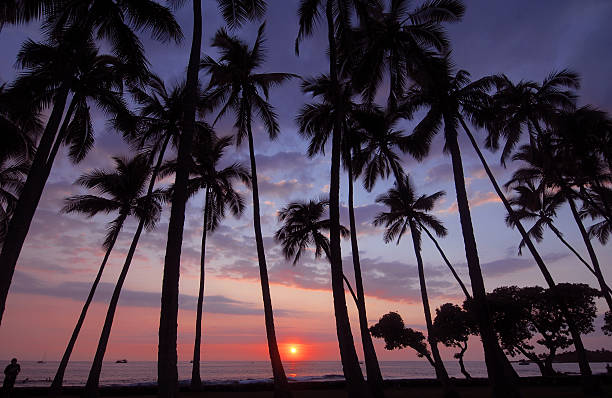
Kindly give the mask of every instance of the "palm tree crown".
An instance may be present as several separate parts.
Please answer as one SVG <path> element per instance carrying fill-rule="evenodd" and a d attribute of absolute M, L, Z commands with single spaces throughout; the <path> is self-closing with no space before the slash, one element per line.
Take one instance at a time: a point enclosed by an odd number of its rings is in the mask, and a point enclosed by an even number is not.
<path fill-rule="evenodd" d="M 77 183 L 89 189 L 93 189 L 98 192 L 99 196 L 93 195 L 77 195 L 67 198 L 62 211 L 67 213 L 74 212 L 79 212 L 91 217 L 99 213 L 119 212 L 118 217 L 109 223 L 104 244 L 105 249 L 118 233 L 126 217 L 134 215 L 143 222 L 146 229 L 153 229 L 161 213 L 161 203 L 166 196 L 165 192 L 158 190 L 154 191 L 150 199 L 146 197 L 146 190 L 149 176 L 151 172 L 149 162 L 146 155 L 139 155 L 131 159 L 114 157 L 115 171 L 95 170 L 78 178 Z"/>
<path fill-rule="evenodd" d="M 430 195 L 422 195 L 417 197 L 413 184 L 409 177 L 405 175 L 404 180 L 401 184 L 397 184 L 386 193 L 378 197 L 376 201 L 388 207 L 389 211 L 378 214 L 374 221 L 374 225 L 384 225 L 386 229 L 383 238 L 386 243 L 396 240 L 397 245 L 401 238 L 406 231 L 410 230 L 410 222 L 416 223 L 418 232 L 417 241 L 421 242 L 420 233 L 421 228 L 428 227 L 434 230 L 437 236 L 441 237 L 446 236 L 447 230 L 437 218 L 429 213 L 434 207 L 437 201 L 445 195 L 445 192 L 439 191 Z"/>

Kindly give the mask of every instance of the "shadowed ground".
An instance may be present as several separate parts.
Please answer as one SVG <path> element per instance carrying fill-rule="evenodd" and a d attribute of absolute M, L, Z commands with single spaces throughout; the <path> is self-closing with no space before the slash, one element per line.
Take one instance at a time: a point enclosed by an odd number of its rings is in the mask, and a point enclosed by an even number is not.
<path fill-rule="evenodd" d="M 522 379 L 521 391 L 524 398 L 556 398 L 583 397 L 581 390 L 579 377 L 572 376 L 568 377 L 550 378 L 535 377 Z M 182 391 L 180 396 L 184 398 L 204 397 L 209 398 L 272 398 L 271 384 L 256 383 L 248 384 L 210 385 L 205 387 L 205 391 L 200 392 Z M 386 397 L 390 398 L 411 396 L 421 398 L 435 398 L 443 396 L 441 388 L 435 380 L 399 380 L 386 382 Z M 308 383 L 290 383 L 295 398 L 318 398 L 347 397 L 343 382 L 310 382 Z M 475 379 L 471 381 L 461 380 L 455 380 L 457 391 L 464 397 L 471 398 L 490 397 L 491 395 L 486 379 Z M 155 398 L 156 392 L 154 387 L 101 387 L 100 396 L 116 397 L 116 398 L 137 396 Z M 17 388 L 11 397 L 46 396 L 48 392 L 45 388 Z M 603 391 L 603 397 L 612 397 L 612 379 L 604 376 L 599 376 Z M 67 388 L 63 397 L 69 397 L 80 396 L 82 388 Z"/>

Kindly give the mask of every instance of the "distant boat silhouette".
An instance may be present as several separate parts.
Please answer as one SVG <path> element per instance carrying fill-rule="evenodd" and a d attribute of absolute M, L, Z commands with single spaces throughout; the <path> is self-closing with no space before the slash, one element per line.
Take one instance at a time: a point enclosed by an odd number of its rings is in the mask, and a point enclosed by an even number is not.
<path fill-rule="evenodd" d="M 529 365 L 530 362 L 524 359 L 522 359 L 518 361 L 518 364 L 521 365 Z"/>
<path fill-rule="evenodd" d="M 46 352 L 44 352 L 42 360 L 37 361 L 37 363 L 42 364 L 46 363 L 45 362 L 46 356 Z"/>
<path fill-rule="evenodd" d="M 120 359 L 122 360 L 118 360 L 114 363 L 126 363 L 128 362 L 127 359 Z"/>

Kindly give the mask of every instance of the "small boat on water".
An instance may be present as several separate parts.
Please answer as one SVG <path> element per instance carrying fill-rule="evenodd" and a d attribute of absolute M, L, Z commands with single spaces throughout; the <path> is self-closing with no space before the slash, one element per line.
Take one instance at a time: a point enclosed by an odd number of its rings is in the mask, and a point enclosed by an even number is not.
<path fill-rule="evenodd" d="M 530 363 L 530 362 L 524 359 L 522 359 L 518 361 L 518 364 L 521 365 L 529 365 Z"/>
<path fill-rule="evenodd" d="M 126 363 L 128 362 L 127 359 L 120 359 L 122 360 L 118 360 L 114 363 Z"/>

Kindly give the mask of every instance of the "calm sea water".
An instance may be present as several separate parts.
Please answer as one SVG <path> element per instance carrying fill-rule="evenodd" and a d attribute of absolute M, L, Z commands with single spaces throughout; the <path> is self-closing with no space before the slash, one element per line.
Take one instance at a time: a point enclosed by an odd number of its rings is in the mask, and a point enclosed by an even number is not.
<path fill-rule="evenodd" d="M 271 367 L 267 361 L 220 361 L 218 362 L 201 362 L 201 373 L 203 381 L 210 383 L 251 383 L 271 380 Z M 156 361 L 130 362 L 123 364 L 104 362 L 100 381 L 101 385 L 128 385 L 151 384 L 156 382 L 157 372 Z M 341 380 L 343 376 L 340 362 L 332 361 L 288 361 L 284 363 L 287 375 L 291 381 L 308 381 Z M 385 379 L 419 379 L 435 377 L 433 369 L 426 361 L 381 361 L 380 366 Z M 17 385 L 34 386 L 49 386 L 59 363 L 55 361 L 40 363 L 33 361 L 22 361 L 21 372 L 18 377 Z M 84 361 L 70 362 L 65 375 L 65 386 L 84 386 L 90 367 L 90 362 Z M 483 361 L 466 361 L 466 367 L 473 377 L 486 377 L 486 369 Z M 521 376 L 538 376 L 539 372 L 536 364 L 520 365 L 513 363 L 515 368 Z M 179 379 L 184 382 L 189 381 L 191 374 L 191 363 L 179 362 Z M 445 361 L 450 377 L 462 378 L 457 361 Z M 569 373 L 575 373 L 579 371 L 577 363 L 554 364 L 556 370 Z M 605 363 L 591 363 L 593 373 L 605 373 Z M 6 360 L 0 364 L 4 367 Z"/>

